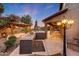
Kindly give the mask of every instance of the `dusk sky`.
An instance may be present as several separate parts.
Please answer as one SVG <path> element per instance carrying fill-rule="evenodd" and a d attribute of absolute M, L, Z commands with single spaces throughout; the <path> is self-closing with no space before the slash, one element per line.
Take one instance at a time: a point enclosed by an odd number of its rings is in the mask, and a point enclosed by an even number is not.
<path fill-rule="evenodd" d="M 5 10 L 3 14 L 4 15 L 14 14 L 20 16 L 27 15 L 28 14 L 32 17 L 33 25 L 36 19 L 38 21 L 38 25 L 42 26 L 44 24 L 40 21 L 47 17 L 57 12 L 58 10 L 59 12 L 59 4 L 55 3 L 39 3 L 41 4 L 37 3 L 36 4 L 34 3 L 4 3 L 4 6 Z"/>

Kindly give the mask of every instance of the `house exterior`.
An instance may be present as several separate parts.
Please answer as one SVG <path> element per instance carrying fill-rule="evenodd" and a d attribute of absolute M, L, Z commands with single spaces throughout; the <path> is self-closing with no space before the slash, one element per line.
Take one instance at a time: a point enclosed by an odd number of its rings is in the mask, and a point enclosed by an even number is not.
<path fill-rule="evenodd" d="M 74 24 L 70 27 L 72 28 L 67 29 L 67 39 L 71 41 L 76 40 L 74 39 L 78 39 L 79 41 L 79 30 L 78 32 L 79 28 L 78 25 L 79 27 L 79 15 L 78 17 L 79 13 L 79 4 L 77 3 L 66 3 L 65 5 L 64 3 L 62 9 L 67 8 L 68 8 L 68 10 L 64 15 L 66 19 L 67 17 L 68 21 L 70 19 L 74 20 Z M 63 17 L 63 16 L 62 15 L 62 17 Z M 69 19 L 68 20 L 68 18 L 69 18 Z"/>
<path fill-rule="evenodd" d="M 66 30 L 67 36 L 66 34 L 67 38 L 68 41 L 73 41 L 75 39 L 79 39 L 79 30 L 78 32 L 79 28 L 78 25 L 79 27 L 79 4 L 77 3 L 62 3 L 64 4 L 60 4 L 60 7 L 59 12 L 56 13 L 44 19 L 43 20 L 43 21 L 47 27 L 49 25 L 50 26 L 50 30 L 55 31 L 53 32 L 57 31 L 61 33 L 62 36 L 63 34 L 63 29 L 58 29 L 57 25 L 56 25 L 58 21 L 60 21 L 64 19 L 71 20 L 69 19 L 74 20 L 74 24 L 69 28 Z M 50 31 L 50 33 L 54 33 L 52 32 Z M 48 35 L 51 36 L 51 34 Z M 54 30 L 57 29 L 59 30 Z M 52 28 L 53 28 L 53 29 L 52 30 Z"/>

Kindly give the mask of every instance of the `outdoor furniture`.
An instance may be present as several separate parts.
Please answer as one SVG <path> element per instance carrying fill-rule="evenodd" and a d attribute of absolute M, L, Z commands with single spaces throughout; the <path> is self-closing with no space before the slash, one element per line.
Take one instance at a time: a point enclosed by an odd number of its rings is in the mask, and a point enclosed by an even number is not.
<path fill-rule="evenodd" d="M 21 40 L 20 43 L 20 54 L 31 54 L 32 52 L 32 40 Z"/>
<path fill-rule="evenodd" d="M 46 39 L 46 33 L 44 32 L 36 32 L 35 35 L 35 40 L 42 39 L 40 40 L 45 39 Z"/>
<path fill-rule="evenodd" d="M 44 49 L 43 41 L 34 41 L 36 40 L 32 41 L 32 52 L 45 52 L 45 47 Z"/>

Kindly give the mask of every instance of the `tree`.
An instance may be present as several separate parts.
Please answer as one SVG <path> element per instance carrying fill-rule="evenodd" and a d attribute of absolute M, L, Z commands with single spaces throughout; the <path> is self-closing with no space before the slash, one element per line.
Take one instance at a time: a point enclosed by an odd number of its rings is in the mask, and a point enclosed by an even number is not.
<path fill-rule="evenodd" d="M 27 16 L 22 16 L 22 17 L 21 21 L 26 24 L 32 24 L 31 16 L 29 15 L 25 15 Z"/>
<path fill-rule="evenodd" d="M 31 16 L 29 15 L 24 15 L 23 17 L 22 15 L 21 22 L 22 22 L 26 24 L 27 24 L 31 25 L 32 23 Z M 26 27 L 22 30 L 25 32 L 28 32 L 32 29 L 30 27 Z"/>
<path fill-rule="evenodd" d="M 8 21 L 4 19 L 0 19 L 0 26 L 2 26 L 8 24 Z"/>
<path fill-rule="evenodd" d="M 9 20 L 12 22 L 16 22 L 20 20 L 20 17 L 15 15 L 16 14 L 11 14 L 9 15 L 8 16 Z"/>
<path fill-rule="evenodd" d="M 37 20 L 35 21 L 34 30 L 37 30 L 38 28 L 38 24 Z"/>
<path fill-rule="evenodd" d="M 0 17 L 1 15 L 4 11 L 4 7 L 2 3 L 0 3 Z"/>
<path fill-rule="evenodd" d="M 8 18 L 10 25 L 9 23 L 9 25 L 11 29 L 11 33 L 13 34 L 13 32 L 14 26 L 10 24 L 13 23 L 15 22 L 15 23 L 19 21 L 20 21 L 20 17 L 15 15 L 16 14 L 10 14 L 9 16 L 8 14 Z"/>

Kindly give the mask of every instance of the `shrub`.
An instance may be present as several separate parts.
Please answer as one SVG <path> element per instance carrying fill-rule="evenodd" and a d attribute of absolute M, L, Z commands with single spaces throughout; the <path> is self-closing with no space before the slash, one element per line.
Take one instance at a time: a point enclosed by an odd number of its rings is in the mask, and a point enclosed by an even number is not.
<path fill-rule="evenodd" d="M 10 36 L 6 42 L 4 43 L 6 47 L 6 49 L 13 46 L 14 45 L 16 41 L 16 37 L 14 36 Z"/>
<path fill-rule="evenodd" d="M 30 31 L 31 31 L 31 29 L 27 27 L 25 28 L 23 28 L 22 31 L 24 31 L 26 33 Z"/>

